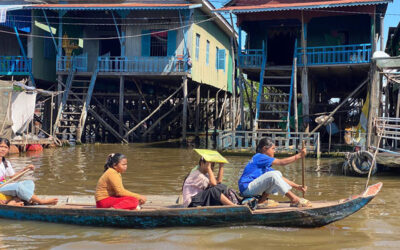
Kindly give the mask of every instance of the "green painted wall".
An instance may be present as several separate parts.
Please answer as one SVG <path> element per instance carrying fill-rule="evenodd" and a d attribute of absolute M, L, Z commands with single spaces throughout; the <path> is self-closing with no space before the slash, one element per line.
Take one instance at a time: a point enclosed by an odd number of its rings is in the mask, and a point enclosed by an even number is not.
<path fill-rule="evenodd" d="M 208 18 L 204 13 L 199 10 L 195 10 L 193 16 L 195 24 L 192 25 L 187 38 L 192 40 L 188 43 L 190 47 L 190 53 L 192 61 L 192 68 L 191 72 L 193 81 L 207 84 L 212 86 L 230 91 L 232 90 L 232 71 L 233 71 L 230 37 L 224 32 L 212 21 L 206 21 L 201 23 L 197 23 Z M 220 49 L 225 49 L 225 70 L 217 70 L 215 66 L 216 64 L 216 46 Z M 200 51 L 198 60 L 195 58 L 196 42 L 196 34 L 200 35 Z M 209 65 L 206 64 L 206 45 L 207 39 L 210 43 L 209 58 Z"/>
<path fill-rule="evenodd" d="M 56 57 L 48 58 L 44 58 L 44 48 L 45 38 L 37 37 L 33 37 L 33 56 L 32 60 L 33 74 L 36 79 L 48 81 L 52 82 L 56 81 Z M 49 36 L 51 34 L 33 25 L 32 34 L 36 36 Z M 37 21 L 44 24 L 46 23 L 42 15 L 42 11 L 33 11 L 33 22 Z"/>

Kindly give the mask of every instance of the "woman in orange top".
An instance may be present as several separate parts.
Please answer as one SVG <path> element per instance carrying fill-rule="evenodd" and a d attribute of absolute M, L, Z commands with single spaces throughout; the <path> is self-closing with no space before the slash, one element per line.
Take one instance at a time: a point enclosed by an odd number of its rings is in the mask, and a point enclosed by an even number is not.
<path fill-rule="evenodd" d="M 127 169 L 127 159 L 125 155 L 118 153 L 114 154 L 110 154 L 104 167 L 104 173 L 100 178 L 97 184 L 95 195 L 96 205 L 97 208 L 104 208 L 127 209 L 127 210 L 140 209 L 140 205 L 144 204 L 146 201 L 146 197 L 129 191 L 124 188 L 122 181 L 121 173 L 124 173 Z"/>

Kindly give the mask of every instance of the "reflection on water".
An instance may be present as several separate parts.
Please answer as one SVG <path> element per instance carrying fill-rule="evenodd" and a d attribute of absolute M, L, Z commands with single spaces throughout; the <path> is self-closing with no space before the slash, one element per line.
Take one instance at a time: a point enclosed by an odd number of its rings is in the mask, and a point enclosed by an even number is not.
<path fill-rule="evenodd" d="M 250 249 L 273 248 L 282 249 L 290 247 L 301 249 L 350 249 L 357 248 L 368 249 L 377 248 L 384 249 L 400 247 L 400 224 L 399 215 L 400 195 L 398 191 L 400 187 L 399 176 L 386 175 L 372 177 L 371 183 L 382 181 L 384 185 L 380 195 L 365 208 L 346 219 L 321 228 L 313 229 L 274 228 L 256 226 L 221 228 L 175 228 L 144 230 L 86 227 L 26 221 L 16 221 L 0 219 L 0 246 L 6 248 L 41 249 L 45 248 L 64 249 L 103 249 L 112 247 L 116 249 L 202 249 L 206 248 L 231 249 Z M 16 170 L 31 162 L 37 167 L 33 175 L 25 177 L 36 181 L 36 194 L 63 195 L 71 194 L 82 195 L 93 194 L 98 179 L 102 174 L 106 156 L 113 152 L 120 152 L 128 155 L 128 171 L 123 176 L 125 187 L 135 192 L 146 194 L 180 194 L 183 179 L 191 168 L 197 163 L 199 157 L 192 149 L 148 147 L 140 144 L 123 145 L 105 144 L 65 148 L 47 149 L 43 152 L 9 157 Z M 322 159 L 319 163 L 323 171 L 316 174 L 317 159 L 306 159 L 307 170 L 306 183 L 309 187 L 307 198 L 313 200 L 334 200 L 347 197 L 361 192 L 367 179 L 342 176 L 334 171 L 334 166 L 338 164 L 339 159 Z M 224 182 L 237 190 L 237 180 L 250 157 L 227 157 L 230 162 L 225 169 Z M 287 166 L 278 168 L 286 177 L 301 183 L 301 162 Z M 276 200 L 284 200 L 281 196 Z"/>

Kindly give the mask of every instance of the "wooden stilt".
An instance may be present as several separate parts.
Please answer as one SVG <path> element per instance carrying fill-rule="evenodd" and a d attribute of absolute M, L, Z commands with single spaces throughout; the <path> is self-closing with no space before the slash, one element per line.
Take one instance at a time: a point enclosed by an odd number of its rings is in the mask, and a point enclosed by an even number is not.
<path fill-rule="evenodd" d="M 184 142 L 185 143 L 187 139 L 187 118 L 188 100 L 188 95 L 187 97 L 188 92 L 188 88 L 187 84 L 188 80 L 187 81 L 187 76 L 184 76 L 183 79 L 183 101 L 182 120 L 182 142 Z"/>
<path fill-rule="evenodd" d="M 378 83 L 380 78 L 379 77 L 379 73 L 376 64 L 372 61 L 370 76 L 371 74 L 369 89 L 370 94 L 369 111 L 368 116 L 367 137 L 367 148 L 368 150 L 370 146 L 375 144 L 375 142 L 373 134 L 373 125 L 374 117 L 375 119 L 378 115 L 379 101 L 379 94 Z"/>
<path fill-rule="evenodd" d="M 134 82 L 137 88 L 140 95 L 141 96 L 144 103 L 147 109 L 148 113 L 152 112 L 151 111 L 151 110 L 142 91 L 141 88 L 141 84 L 140 84 L 136 81 L 137 80 L 133 78 L 133 82 Z"/>
<path fill-rule="evenodd" d="M 302 25 L 301 40 L 303 55 L 302 79 L 301 83 L 302 105 L 304 132 L 308 132 L 309 130 L 309 99 L 308 82 L 308 78 L 307 57 L 307 34 L 306 25 L 307 25 L 304 21 L 303 10 L 302 13 Z"/>
<path fill-rule="evenodd" d="M 210 90 L 209 87 L 207 91 L 206 108 L 206 122 L 205 126 L 206 134 L 206 147 L 208 150 L 208 139 L 209 133 L 208 135 L 209 125 L 209 118 L 210 110 L 209 106 L 210 94 Z"/>
<path fill-rule="evenodd" d="M 156 109 L 154 109 L 152 113 L 151 113 L 144 119 L 140 122 L 134 127 L 130 130 L 124 135 L 124 138 L 126 138 L 132 133 L 140 126 L 155 114 L 159 109 L 179 91 L 184 87 L 182 86 L 180 86 L 180 87 L 164 100 L 162 101 Z"/>
<path fill-rule="evenodd" d="M 120 76 L 120 86 L 119 103 L 119 120 L 123 125 L 124 121 L 123 117 L 124 111 L 124 76 Z M 122 134 L 123 134 L 123 126 L 120 125 L 119 128 L 119 133 Z"/>
<path fill-rule="evenodd" d="M 294 115 L 295 131 L 296 133 L 299 132 L 298 127 L 298 119 L 297 94 L 297 58 L 294 58 L 294 71 L 293 88 L 293 99 Z"/>
<path fill-rule="evenodd" d="M 196 92 L 196 96 L 195 113 L 195 136 L 197 140 L 199 136 L 199 128 L 200 110 L 200 100 L 201 86 L 202 85 L 198 84 Z"/>

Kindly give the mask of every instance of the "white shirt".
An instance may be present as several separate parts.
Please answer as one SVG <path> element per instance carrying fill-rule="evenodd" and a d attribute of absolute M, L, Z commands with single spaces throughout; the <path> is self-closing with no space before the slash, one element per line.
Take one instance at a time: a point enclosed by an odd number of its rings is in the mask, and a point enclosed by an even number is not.
<path fill-rule="evenodd" d="M 9 177 L 15 175 L 15 172 L 11 164 L 7 159 L 6 161 L 8 166 L 9 167 L 5 168 L 3 161 L 0 161 L 0 184 L 4 182 L 6 177 Z"/>

